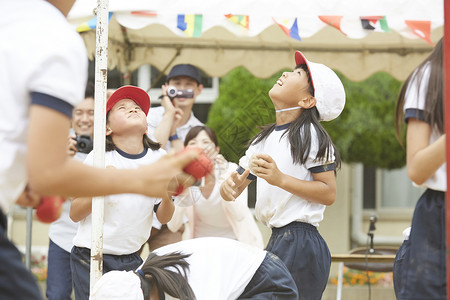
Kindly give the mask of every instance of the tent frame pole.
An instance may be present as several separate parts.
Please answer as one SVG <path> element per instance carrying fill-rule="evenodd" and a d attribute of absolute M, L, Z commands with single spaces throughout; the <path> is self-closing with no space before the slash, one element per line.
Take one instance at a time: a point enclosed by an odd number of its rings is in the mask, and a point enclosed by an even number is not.
<path fill-rule="evenodd" d="M 105 164 L 106 116 L 107 71 L 108 34 L 109 10 L 109 0 L 97 0 L 97 5 L 96 12 L 97 16 L 96 37 L 95 74 L 95 82 L 94 129 L 94 146 L 93 150 L 94 160 L 94 167 L 104 168 Z M 104 197 L 93 197 L 92 202 L 92 225 L 90 271 L 90 294 L 92 294 L 93 288 L 102 275 L 103 271 L 103 233 L 104 211 Z"/>

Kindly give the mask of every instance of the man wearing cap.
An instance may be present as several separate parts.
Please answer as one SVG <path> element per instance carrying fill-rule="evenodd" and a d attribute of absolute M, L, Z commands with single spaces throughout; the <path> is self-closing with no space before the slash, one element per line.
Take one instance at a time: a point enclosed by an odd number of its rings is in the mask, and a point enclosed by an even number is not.
<path fill-rule="evenodd" d="M 187 134 L 192 127 L 203 125 L 193 114 L 192 108 L 196 98 L 202 91 L 203 87 L 199 70 L 195 66 L 188 64 L 178 64 L 172 68 L 167 77 L 165 85 L 162 85 L 161 106 L 150 109 L 147 119 L 148 123 L 149 136 L 153 136 L 166 149 L 174 149 L 179 150 L 183 148 L 183 143 Z M 155 217 L 151 236 L 149 242 L 150 251 L 162 246 L 180 241 L 184 230 L 184 225 L 176 232 L 171 232 L 166 225 L 161 225 Z M 189 98 L 178 97 L 170 98 L 167 94 L 168 87 L 175 87 L 178 91 L 183 90 L 192 90 L 193 96 Z"/>
<path fill-rule="evenodd" d="M 161 106 L 155 108 L 151 108 L 148 115 L 149 135 L 153 135 L 156 139 L 166 149 L 172 148 L 181 149 L 187 132 L 194 126 L 205 125 L 197 119 L 192 112 L 192 108 L 196 98 L 202 91 L 203 87 L 201 83 L 200 71 L 194 66 L 189 64 L 179 64 L 172 68 L 167 77 L 165 85 L 162 85 Z M 189 98 L 178 97 L 170 98 L 167 94 L 168 87 L 175 87 L 178 91 L 183 90 L 192 90 L 193 96 Z"/>

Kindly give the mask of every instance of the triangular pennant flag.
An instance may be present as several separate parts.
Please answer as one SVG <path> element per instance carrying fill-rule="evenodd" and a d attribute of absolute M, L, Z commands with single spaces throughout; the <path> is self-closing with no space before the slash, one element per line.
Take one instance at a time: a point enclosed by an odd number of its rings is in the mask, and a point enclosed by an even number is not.
<path fill-rule="evenodd" d="M 157 15 L 158 15 L 156 11 L 131 11 L 131 14 L 134 15 L 144 16 L 153 17 L 157 17 Z"/>
<path fill-rule="evenodd" d="M 333 27 L 335 28 L 345 35 L 348 35 L 342 31 L 341 28 L 341 21 L 343 16 L 319 16 L 320 20 L 321 20 L 328 25 Z"/>
<path fill-rule="evenodd" d="M 298 27 L 297 18 L 293 20 L 284 19 L 280 19 L 276 20 L 274 17 L 273 20 L 283 31 L 286 35 L 290 37 L 299 41 L 301 41 L 301 39 L 299 35 L 299 31 Z"/>
<path fill-rule="evenodd" d="M 202 33 L 202 25 L 203 17 L 202 15 L 184 14 L 178 14 L 177 21 L 177 28 L 178 28 L 183 31 L 187 35 L 193 37 L 200 37 Z"/>
<path fill-rule="evenodd" d="M 409 20 L 405 20 L 406 25 L 411 28 L 412 32 L 419 37 L 424 40 L 429 44 L 434 46 L 433 42 L 431 40 L 431 21 L 423 21 Z"/>
<path fill-rule="evenodd" d="M 76 28 L 76 31 L 80 33 L 94 29 L 96 29 L 97 19 L 97 17 L 94 17 L 88 21 L 81 24 Z M 109 12 L 108 21 L 109 22 L 110 22 L 113 12 Z"/>
<path fill-rule="evenodd" d="M 229 14 L 225 15 L 225 17 L 230 20 L 230 21 L 247 29 L 249 29 L 249 16 L 247 15 L 238 15 Z"/>
<path fill-rule="evenodd" d="M 381 32 L 388 32 L 390 31 L 388 26 L 387 21 L 385 16 L 361 16 L 360 18 L 363 29 L 376 31 Z"/>

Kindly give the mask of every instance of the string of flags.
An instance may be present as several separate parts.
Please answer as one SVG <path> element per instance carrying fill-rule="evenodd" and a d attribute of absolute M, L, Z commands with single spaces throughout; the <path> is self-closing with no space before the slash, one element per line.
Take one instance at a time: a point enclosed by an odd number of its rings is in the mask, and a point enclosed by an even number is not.
<path fill-rule="evenodd" d="M 189 37 L 201 37 L 203 30 L 203 15 L 199 14 L 177 14 L 176 27 L 179 32 Z M 300 18 L 272 18 L 273 22 L 283 31 L 286 36 L 298 41 L 302 41 L 300 34 L 302 26 Z M 384 32 L 391 32 L 386 16 L 361 16 L 360 21 L 361 29 L 365 31 Z M 431 36 L 431 21 L 421 20 L 405 20 L 404 23 L 410 30 L 412 34 L 432 45 Z M 251 23 L 251 17 L 247 15 L 241 15 L 227 14 L 223 16 L 227 21 L 244 30 L 249 30 Z M 347 32 L 342 27 L 343 16 L 333 15 L 322 15 L 317 18 L 327 25 L 332 27 L 341 32 L 342 34 L 347 36 Z M 96 16 L 88 21 L 81 24 L 75 29 L 79 32 L 89 31 L 96 28 Z M 134 11 L 130 14 L 142 17 L 149 17 L 154 18 L 158 16 L 157 12 L 153 11 Z M 109 12 L 109 21 L 113 14 L 111 11 Z"/>

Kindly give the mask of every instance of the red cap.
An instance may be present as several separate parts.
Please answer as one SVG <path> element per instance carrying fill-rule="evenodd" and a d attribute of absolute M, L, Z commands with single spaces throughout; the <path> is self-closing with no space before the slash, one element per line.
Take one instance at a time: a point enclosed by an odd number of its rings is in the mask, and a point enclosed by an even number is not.
<path fill-rule="evenodd" d="M 150 98 L 147 92 L 139 87 L 129 85 L 121 87 L 115 91 L 109 98 L 106 105 L 106 115 L 117 102 L 123 99 L 128 99 L 132 100 L 138 104 L 147 116 L 150 106 Z"/>
<path fill-rule="evenodd" d="M 304 55 L 300 51 L 296 51 L 295 54 L 295 59 L 296 65 L 306 64 L 307 67 L 309 72 L 312 86 L 315 91 L 313 79 L 311 74 L 311 70 L 309 64 L 309 62 Z"/>

